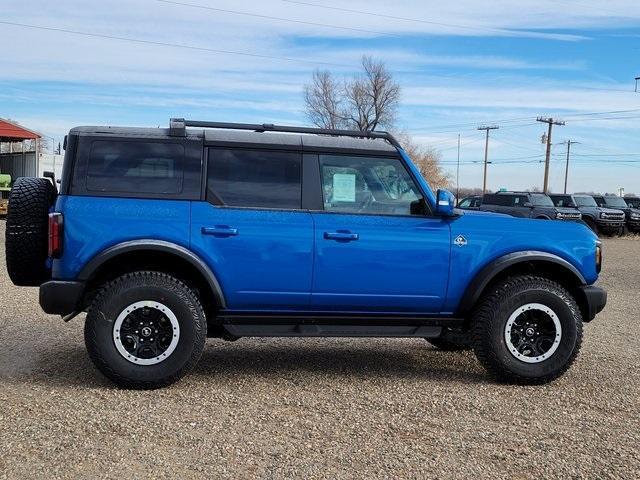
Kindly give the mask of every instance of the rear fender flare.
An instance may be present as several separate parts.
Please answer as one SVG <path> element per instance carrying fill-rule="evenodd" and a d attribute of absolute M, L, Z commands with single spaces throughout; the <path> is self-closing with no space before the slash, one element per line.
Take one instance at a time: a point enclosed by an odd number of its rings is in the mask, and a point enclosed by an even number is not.
<path fill-rule="evenodd" d="M 140 239 L 117 244 L 106 249 L 94 257 L 83 267 L 78 276 L 78 280 L 87 282 L 94 273 L 104 264 L 108 261 L 122 254 L 129 253 L 135 251 L 156 251 L 175 255 L 190 264 L 201 273 L 215 296 L 215 300 L 221 308 L 226 308 L 225 298 L 219 282 L 213 272 L 205 262 L 198 256 L 186 248 L 174 243 L 160 240 L 150 239 Z"/>

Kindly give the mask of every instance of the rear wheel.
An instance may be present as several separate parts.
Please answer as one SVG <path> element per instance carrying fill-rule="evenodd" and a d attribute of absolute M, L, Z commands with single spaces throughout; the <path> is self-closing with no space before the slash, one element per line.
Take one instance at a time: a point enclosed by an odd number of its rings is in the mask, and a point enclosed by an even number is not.
<path fill-rule="evenodd" d="M 206 337 L 206 321 L 203 309 L 198 298 L 185 284 L 173 277 L 160 272 L 135 272 L 120 277 L 106 285 L 98 295 L 89 309 L 85 325 L 85 341 L 89 355 L 96 366 L 104 375 L 120 386 L 127 388 L 149 389 L 166 386 L 178 380 L 196 364 L 202 352 Z"/>
<path fill-rule="evenodd" d="M 18 286 L 38 286 L 48 279 L 49 273 L 46 263 L 48 255 L 48 213 L 55 200 L 55 189 L 50 181 L 43 178 L 23 177 L 16 180 L 10 193 L 6 225 L 6 260 L 8 274 L 13 283 Z"/>
<path fill-rule="evenodd" d="M 493 287 L 476 312 L 473 319 L 473 347 L 479 360 L 492 375 L 504 381 L 523 384 L 541 384 L 549 382 L 562 375 L 576 359 L 581 345 L 582 335 L 582 318 L 579 308 L 571 294 L 560 285 L 546 278 L 531 276 L 520 276 L 508 279 Z"/>

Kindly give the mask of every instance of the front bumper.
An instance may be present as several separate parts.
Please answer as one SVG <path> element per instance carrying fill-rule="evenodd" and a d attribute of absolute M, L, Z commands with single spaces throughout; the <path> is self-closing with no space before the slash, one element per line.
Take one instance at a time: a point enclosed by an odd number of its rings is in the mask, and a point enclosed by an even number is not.
<path fill-rule="evenodd" d="M 640 230 L 640 220 L 627 220 L 627 227 L 629 231 L 635 232 L 639 232 Z"/>
<path fill-rule="evenodd" d="M 82 299 L 86 285 L 82 282 L 52 280 L 44 283 L 40 286 L 39 295 L 39 301 L 42 309 L 48 314 L 67 315 L 81 310 L 82 306 Z"/>
<path fill-rule="evenodd" d="M 594 286 L 584 286 L 580 288 L 584 298 L 584 309 L 583 313 L 585 322 L 589 322 L 594 319 L 596 315 L 604 309 L 607 301 L 607 292 L 602 288 Z"/>
<path fill-rule="evenodd" d="M 599 219 L 596 223 L 599 229 L 603 231 L 610 232 L 615 232 L 623 228 L 625 224 L 625 220 L 605 220 Z"/>

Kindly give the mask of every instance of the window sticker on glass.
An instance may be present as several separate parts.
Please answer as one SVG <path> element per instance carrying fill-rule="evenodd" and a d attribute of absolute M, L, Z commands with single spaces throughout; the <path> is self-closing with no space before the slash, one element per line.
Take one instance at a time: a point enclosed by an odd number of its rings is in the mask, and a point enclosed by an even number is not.
<path fill-rule="evenodd" d="M 332 200 L 335 202 L 356 202 L 356 175 L 352 174 L 339 174 L 337 173 L 333 175 L 333 196 Z"/>

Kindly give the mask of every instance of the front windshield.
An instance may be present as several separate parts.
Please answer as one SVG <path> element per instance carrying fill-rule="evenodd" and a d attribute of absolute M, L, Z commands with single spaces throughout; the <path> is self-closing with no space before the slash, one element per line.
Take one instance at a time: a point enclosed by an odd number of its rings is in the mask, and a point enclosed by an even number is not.
<path fill-rule="evenodd" d="M 597 207 L 597 205 L 595 201 L 592 197 L 588 196 L 576 196 L 574 198 L 577 205 L 577 206 L 582 207 Z"/>
<path fill-rule="evenodd" d="M 624 208 L 628 208 L 628 206 L 624 199 L 620 197 L 614 196 L 606 196 L 605 199 L 606 205 L 611 207 Z"/>
<path fill-rule="evenodd" d="M 538 206 L 553 207 L 554 205 L 553 200 L 552 202 L 551 198 L 546 195 L 531 195 L 531 200 L 533 205 Z"/>

